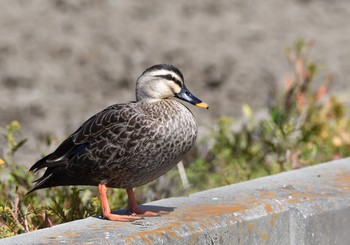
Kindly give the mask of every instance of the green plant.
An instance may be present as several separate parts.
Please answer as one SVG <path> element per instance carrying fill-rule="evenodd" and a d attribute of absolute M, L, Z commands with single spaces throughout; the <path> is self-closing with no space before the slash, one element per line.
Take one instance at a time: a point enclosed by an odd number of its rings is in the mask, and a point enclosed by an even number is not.
<path fill-rule="evenodd" d="M 315 81 L 321 68 L 308 58 L 309 51 L 312 45 L 301 40 L 296 40 L 294 45 L 286 49 L 287 58 L 294 74 L 285 80 L 285 87 L 283 93 L 276 93 L 274 102 L 267 107 L 267 116 L 261 120 L 256 120 L 251 109 L 248 105 L 243 105 L 242 110 L 246 121 L 237 130 L 233 130 L 233 119 L 224 116 L 220 118 L 212 133 L 214 144 L 209 151 L 208 154 L 187 167 L 191 181 L 199 188 L 209 188 L 276 173 L 350 155 L 350 121 L 344 112 L 344 106 L 336 97 L 327 95 L 328 85 L 331 80 L 331 76 L 327 75 L 319 82 Z M 198 173 L 197 168 L 210 173 L 210 177 L 204 174 Z"/>
<path fill-rule="evenodd" d="M 28 205 L 20 200 L 20 195 L 22 194 L 18 187 L 20 185 L 28 188 L 30 180 L 24 168 L 15 164 L 14 156 L 16 151 L 26 142 L 26 139 L 19 139 L 20 125 L 17 121 L 13 121 L 8 125 L 4 127 L 2 135 L 5 139 L 7 143 L 7 147 L 3 157 L 0 157 L 0 172 L 2 179 L 0 186 L 3 194 L 0 197 L 0 212 L 1 216 L 0 223 L 0 237 L 5 237 L 10 236 L 35 229 L 35 224 L 27 219 L 27 212 L 33 211 L 32 206 Z"/>

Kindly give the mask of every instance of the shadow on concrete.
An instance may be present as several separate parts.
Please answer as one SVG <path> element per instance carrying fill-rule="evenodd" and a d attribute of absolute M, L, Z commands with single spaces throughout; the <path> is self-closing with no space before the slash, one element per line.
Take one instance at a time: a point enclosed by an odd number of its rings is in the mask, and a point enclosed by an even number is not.
<path fill-rule="evenodd" d="M 154 212 L 159 211 L 172 212 L 177 208 L 175 207 L 170 207 L 151 205 L 138 205 L 139 208 L 143 210 L 154 211 Z M 131 214 L 129 210 L 125 209 L 122 209 L 118 210 L 112 211 L 113 214 L 124 215 L 129 215 Z M 93 217 L 96 218 L 100 219 L 103 217 L 100 215 Z"/>

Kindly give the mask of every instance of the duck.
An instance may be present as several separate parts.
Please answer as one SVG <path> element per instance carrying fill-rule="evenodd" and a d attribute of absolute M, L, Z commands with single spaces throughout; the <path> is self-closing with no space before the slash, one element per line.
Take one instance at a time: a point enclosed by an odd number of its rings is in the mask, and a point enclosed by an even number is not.
<path fill-rule="evenodd" d="M 197 124 L 192 113 L 180 100 L 202 108 L 208 109 L 209 105 L 193 95 L 185 85 L 183 75 L 177 67 L 167 64 L 158 64 L 148 68 L 136 79 L 136 100 L 130 102 L 114 104 L 92 116 L 58 146 L 56 150 L 36 162 L 28 171 L 33 172 L 46 168 L 43 175 L 34 181 L 35 185 L 28 193 L 44 188 L 59 186 L 73 186 L 78 185 L 97 186 L 101 204 L 102 216 L 109 220 L 125 222 L 130 222 L 141 219 L 146 216 L 160 216 L 167 212 L 146 210 L 139 208 L 134 194 L 134 188 L 144 185 L 160 177 L 173 168 L 194 145 L 197 137 Z M 113 214 L 108 203 L 107 188 L 124 188 L 128 196 L 128 206 L 129 214 Z"/>

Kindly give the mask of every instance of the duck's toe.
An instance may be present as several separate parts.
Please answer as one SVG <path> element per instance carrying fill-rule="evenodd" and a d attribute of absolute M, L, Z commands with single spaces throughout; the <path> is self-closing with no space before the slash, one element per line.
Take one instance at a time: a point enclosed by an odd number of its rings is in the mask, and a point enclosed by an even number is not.
<path fill-rule="evenodd" d="M 142 216 L 128 215 L 119 215 L 110 213 L 108 214 L 104 214 L 104 217 L 109 220 L 114 221 L 127 222 L 131 222 L 142 219 L 144 218 Z"/>
<path fill-rule="evenodd" d="M 156 217 L 169 214 L 170 213 L 166 211 L 150 210 L 143 210 L 138 208 L 134 208 L 131 210 L 130 208 L 131 215 L 140 217 Z"/>

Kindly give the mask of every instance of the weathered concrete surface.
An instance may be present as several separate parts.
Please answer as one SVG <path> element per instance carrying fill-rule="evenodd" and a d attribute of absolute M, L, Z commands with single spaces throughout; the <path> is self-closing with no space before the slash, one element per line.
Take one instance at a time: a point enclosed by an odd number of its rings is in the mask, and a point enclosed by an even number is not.
<path fill-rule="evenodd" d="M 143 220 L 131 223 L 112 222 L 96 218 L 89 218 L 6 239 L 0 240 L 0 244 L 57 244 L 61 243 L 72 244 L 277 244 L 350 244 L 350 158 L 315 166 L 250 181 L 193 194 L 188 197 L 171 198 L 157 201 L 147 204 L 153 208 L 170 211 L 169 215 L 156 218 L 147 218 Z"/>

